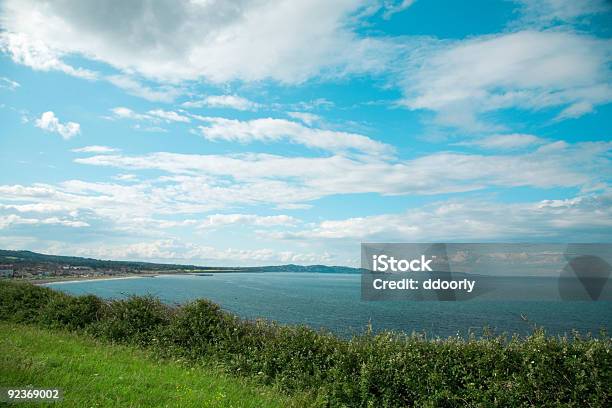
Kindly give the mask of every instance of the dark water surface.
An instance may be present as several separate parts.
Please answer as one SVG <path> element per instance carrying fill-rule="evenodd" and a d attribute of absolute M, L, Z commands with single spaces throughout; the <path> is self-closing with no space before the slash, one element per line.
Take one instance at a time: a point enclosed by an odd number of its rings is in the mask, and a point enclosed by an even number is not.
<path fill-rule="evenodd" d="M 584 333 L 588 331 L 596 333 L 602 328 L 608 331 L 612 326 L 612 302 L 508 301 L 476 300 L 457 302 L 420 301 L 362 301 L 360 297 L 360 275 L 325 273 L 225 273 L 212 276 L 181 275 L 144 278 L 66 283 L 54 283 L 47 286 L 73 294 L 93 294 L 106 298 L 119 298 L 134 294 L 152 294 L 171 304 L 180 304 L 196 298 L 207 298 L 219 304 L 225 309 L 247 319 L 264 318 L 286 324 L 304 324 L 316 328 L 323 327 L 342 335 L 363 331 L 370 321 L 375 331 L 385 329 L 426 332 L 432 336 L 465 335 L 469 329 L 479 332 L 486 326 L 497 332 L 528 334 L 534 324 L 542 326 L 551 334 L 563 334 L 575 329 Z"/>

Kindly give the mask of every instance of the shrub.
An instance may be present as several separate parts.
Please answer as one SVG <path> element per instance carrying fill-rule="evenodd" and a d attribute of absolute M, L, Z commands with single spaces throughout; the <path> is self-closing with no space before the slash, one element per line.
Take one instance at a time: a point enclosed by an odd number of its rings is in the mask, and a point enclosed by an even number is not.
<path fill-rule="evenodd" d="M 198 300 L 175 309 L 163 305 L 158 299 L 148 296 L 103 302 L 94 296 L 73 297 L 32 285 L 0 282 L 0 319 L 53 325 L 79 330 L 83 328 L 94 335 L 114 341 L 153 347 L 166 356 L 186 358 L 194 362 L 203 360 L 224 366 L 233 373 L 255 377 L 263 382 L 275 384 L 288 391 L 308 392 L 321 404 L 333 407 L 388 407 L 537 406 L 600 407 L 612 405 L 612 340 L 604 333 L 599 337 L 550 337 L 540 330 L 525 338 L 479 337 L 427 340 L 421 336 L 387 332 L 374 335 L 370 332 L 347 340 L 305 327 L 283 326 L 263 321 L 244 321 L 224 311 L 217 305 L 206 300 Z"/>
<path fill-rule="evenodd" d="M 43 323 L 50 326 L 63 327 L 70 330 L 83 329 L 99 321 L 102 315 L 105 305 L 101 299 L 93 295 L 89 295 L 74 297 L 62 294 L 62 296 L 58 296 L 52 297 L 42 310 L 42 317 Z"/>
<path fill-rule="evenodd" d="M 37 286 L 27 283 L 20 282 L 0 281 L 0 319 L 13 322 L 30 323 L 35 323 L 40 321 L 40 316 L 43 309 L 51 299 L 60 297 L 61 293 L 57 292 L 45 287 Z"/>
<path fill-rule="evenodd" d="M 214 348 L 226 343 L 234 328 L 233 319 L 221 310 L 219 306 L 207 300 L 197 300 L 185 305 L 176 311 L 176 315 L 171 323 L 167 328 L 164 337 L 164 345 L 171 347 L 181 353 L 194 357 L 202 357 L 212 352 Z"/>
<path fill-rule="evenodd" d="M 151 296 L 131 296 L 127 299 L 110 301 L 103 309 L 102 317 L 90 330 L 93 334 L 114 342 L 123 343 L 133 343 L 144 346 L 158 342 L 163 330 L 170 324 L 172 311 L 158 299 Z"/>

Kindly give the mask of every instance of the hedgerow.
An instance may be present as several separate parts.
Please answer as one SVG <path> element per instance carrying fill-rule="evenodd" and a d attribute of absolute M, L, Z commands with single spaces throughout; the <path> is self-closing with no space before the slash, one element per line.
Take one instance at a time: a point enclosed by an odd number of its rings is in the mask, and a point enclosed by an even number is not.
<path fill-rule="evenodd" d="M 304 326 L 284 326 L 264 321 L 244 321 L 224 311 L 217 305 L 206 300 L 197 300 L 178 307 L 171 307 L 150 296 L 134 296 L 121 300 L 104 301 L 94 296 L 71 296 L 42 287 L 3 280 L 0 284 L 0 320 L 57 327 L 84 332 L 105 340 L 148 347 L 167 357 L 178 358 L 197 364 L 202 362 L 220 365 L 235 375 L 254 377 L 264 383 L 274 384 L 289 392 L 310 392 L 318 405 L 336 407 L 402 407 L 525 406 L 603 407 L 612 405 L 612 339 L 603 332 L 598 337 L 574 335 L 559 337 L 548 336 L 540 329 L 525 337 L 493 337 L 489 335 L 429 340 L 422 336 L 388 332 L 375 334 L 369 331 L 345 340 L 325 331 L 316 331 Z"/>

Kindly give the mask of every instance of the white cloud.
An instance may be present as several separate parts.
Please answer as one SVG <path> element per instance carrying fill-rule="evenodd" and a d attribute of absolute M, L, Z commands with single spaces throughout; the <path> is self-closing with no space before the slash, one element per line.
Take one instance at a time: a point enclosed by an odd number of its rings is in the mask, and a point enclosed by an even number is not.
<path fill-rule="evenodd" d="M 368 157 L 353 158 L 337 155 L 329 157 L 287 157 L 265 154 L 219 155 L 191 155 L 160 152 L 143 156 L 103 155 L 75 159 L 77 163 L 133 170 L 157 169 L 172 174 L 165 180 L 182 184 L 180 190 L 175 190 L 175 194 L 184 194 L 210 204 L 216 201 L 229 202 L 233 200 L 244 203 L 263 202 L 278 204 L 301 203 L 334 194 L 359 193 L 377 193 L 385 195 L 400 195 L 409 194 L 422 195 L 472 191 L 494 186 L 501 187 L 527 186 L 541 188 L 568 187 L 593 188 L 606 180 L 604 175 L 611 172 L 609 156 L 612 144 L 603 142 L 569 144 L 562 142 L 543 144 L 536 149 L 530 149 L 520 154 L 472 154 L 448 152 L 439 152 L 402 161 Z"/>
<path fill-rule="evenodd" d="M 457 145 L 477 146 L 482 148 L 489 149 L 510 150 L 528 147 L 529 146 L 544 144 L 546 140 L 530 134 L 501 134 L 499 135 L 495 135 L 471 141 L 457 143 Z"/>
<path fill-rule="evenodd" d="M 168 130 L 162 127 L 158 126 L 144 126 L 139 124 L 135 124 L 135 125 L 131 127 L 135 130 L 144 132 L 159 133 L 166 133 L 169 131 Z"/>
<path fill-rule="evenodd" d="M 252 246 L 259 244 L 285 248 L 290 247 L 277 240 L 299 240 L 294 244 L 308 249 L 289 254 L 252 248 L 238 250 L 230 255 L 243 256 L 247 263 L 256 259 L 307 259 L 312 247 L 329 248 L 322 241 L 329 239 L 353 242 L 364 237 L 403 240 L 416 236 L 424 240 L 498 239 L 522 237 L 608 239 L 612 217 L 609 193 L 603 193 L 610 169 L 610 143 L 556 143 L 528 146 L 519 154 L 464 154 L 449 152 L 434 153 L 404 161 L 367 157 L 286 157 L 263 154 L 221 155 L 192 155 L 161 152 L 143 155 L 106 154 L 74 159 L 78 163 L 131 170 L 128 176 L 117 175 L 117 182 L 92 182 L 81 180 L 70 180 L 54 184 L 0 185 L 0 210 L 16 214 L 0 215 L 6 228 L 13 232 L 40 225 L 90 226 L 84 231 L 91 235 L 137 239 L 141 236 L 141 255 L 156 241 L 177 232 L 169 228 L 192 229 L 195 235 L 206 236 L 211 230 L 228 228 L 233 233 L 257 234 L 258 239 Z M 368 193 L 387 195 L 418 195 L 470 191 L 494 187 L 528 186 L 542 188 L 571 187 L 595 191 L 600 195 L 531 203 L 502 203 L 487 199 L 449 200 L 400 213 L 307 223 L 282 213 L 261 216 L 254 208 L 302 208 L 310 201 L 334 195 Z M 192 247 L 182 245 L 152 249 L 151 255 L 163 253 L 175 259 L 202 259 L 204 253 L 195 243 Z M 111 245 L 104 248 L 120 250 L 125 245 Z M 86 248 L 86 242 L 70 248 Z M 127 258 L 135 259 L 137 251 Z"/>
<path fill-rule="evenodd" d="M 287 112 L 287 115 L 292 118 L 297 119 L 309 126 L 321 120 L 320 116 L 312 113 L 306 112 Z"/>
<path fill-rule="evenodd" d="M 383 13 L 382 15 L 384 19 L 390 19 L 393 15 L 403 11 L 410 7 L 416 0 L 400 0 L 399 2 L 395 2 L 390 0 L 385 0 L 383 3 Z"/>
<path fill-rule="evenodd" d="M 116 107 L 111 109 L 113 115 L 117 118 L 123 119 L 144 120 L 148 120 L 152 118 L 145 114 L 139 114 L 135 112 L 131 109 L 126 107 Z"/>
<path fill-rule="evenodd" d="M 424 109 L 437 112 L 439 121 L 443 124 L 481 130 L 492 126 L 481 121 L 479 114 L 507 108 L 518 108 L 528 110 L 539 110 L 543 108 L 577 106 L 582 109 L 573 108 L 573 116 L 590 111 L 588 107 L 609 102 L 612 98 L 611 72 L 609 66 L 612 49 L 612 40 L 600 39 L 567 31 L 527 31 L 480 37 L 460 41 L 426 45 L 413 53 L 410 61 L 411 67 L 406 74 L 404 104 L 411 109 Z"/>
<path fill-rule="evenodd" d="M 153 88 L 148 86 L 128 75 L 118 75 L 102 76 L 97 72 L 82 68 L 76 68 L 64 62 L 62 58 L 65 53 L 61 48 L 54 48 L 48 45 L 45 39 L 35 39 L 21 33 L 4 32 L 0 34 L 0 51 L 9 55 L 13 61 L 39 71 L 59 71 L 69 75 L 89 80 L 96 80 L 103 79 L 124 90 L 128 93 L 154 102 L 170 102 L 183 92 L 178 88 L 167 85 L 160 86 Z M 32 19 L 37 21 L 45 18 L 37 13 Z M 14 89 L 14 83 L 9 83 L 7 87 Z M 0 85 L 6 81 L 2 80 Z"/>
<path fill-rule="evenodd" d="M 87 146 L 80 148 L 76 148 L 71 150 L 72 152 L 81 153 L 113 153 L 118 151 L 118 149 L 106 146 L 94 145 L 90 145 L 92 146 Z"/>
<path fill-rule="evenodd" d="M 313 205 L 307 204 L 306 204 L 305 204 L 283 203 L 285 204 L 278 204 L 275 209 L 290 210 L 307 210 L 313 207 Z"/>
<path fill-rule="evenodd" d="M 120 181 L 134 181 L 138 179 L 138 178 L 136 175 L 132 174 L 120 174 L 113 177 L 113 178 Z"/>
<path fill-rule="evenodd" d="M 183 92 L 179 88 L 167 85 L 159 86 L 156 89 L 145 85 L 141 82 L 127 75 L 114 75 L 104 78 L 114 85 L 124 90 L 131 95 L 137 96 L 152 102 L 171 102 Z"/>
<path fill-rule="evenodd" d="M 582 101 L 581 102 L 577 102 L 571 105 L 566 108 L 556 116 L 555 120 L 562 120 L 566 119 L 577 118 L 593 111 L 594 108 L 592 102 Z"/>
<path fill-rule="evenodd" d="M 307 101 L 303 101 L 292 105 L 290 109 L 297 110 L 304 110 L 308 111 L 320 109 L 329 109 L 334 107 L 335 103 L 325 98 L 315 98 L 317 99 Z"/>
<path fill-rule="evenodd" d="M 161 109 L 149 110 L 148 114 L 156 118 L 158 118 L 166 122 L 166 123 L 175 122 L 189 123 L 190 119 L 186 116 L 185 116 L 173 111 L 166 111 Z"/>
<path fill-rule="evenodd" d="M 277 226 L 291 226 L 296 224 L 299 221 L 293 217 L 286 215 L 261 216 L 252 214 L 216 214 L 207 216 L 205 220 L 199 225 L 199 228 L 214 228 L 222 226 L 237 224 L 246 225 L 251 225 L 264 227 Z"/>
<path fill-rule="evenodd" d="M 0 77 L 0 88 L 2 88 L 7 89 L 12 91 L 20 87 L 21 86 L 18 82 L 14 81 L 9 78 L 5 77 Z"/>
<path fill-rule="evenodd" d="M 393 47 L 381 38 L 361 39 L 349 28 L 349 17 L 363 7 L 364 0 L 343 0 L 331 2 L 323 0 L 296 2 L 292 0 L 172 1 L 113 3 L 96 4 L 77 0 L 63 1 L 6 0 L 2 8 L 2 27 L 11 43 L 8 51 L 16 61 L 44 67 L 51 65 L 64 70 L 70 70 L 61 60 L 61 56 L 75 54 L 107 63 L 122 71 L 169 82 L 202 78 L 215 82 L 223 82 L 237 79 L 248 81 L 272 79 L 288 83 L 298 83 L 320 74 L 332 75 L 379 70 Z M 36 65 L 24 58 L 22 49 L 14 38 L 21 39 L 21 43 L 34 44 L 49 51 L 45 54 L 40 53 Z"/>
<path fill-rule="evenodd" d="M 149 121 L 155 123 L 162 123 L 160 122 L 170 123 L 174 122 L 189 123 L 191 120 L 186 116 L 174 111 L 169 111 L 161 109 L 156 109 L 150 110 L 146 113 L 138 113 L 127 107 L 116 107 L 111 109 L 113 116 L 107 119 L 117 118 L 118 119 L 126 119 L 140 121 Z M 165 131 L 165 129 L 159 128 L 151 129 L 150 127 L 145 129 L 156 131 Z"/>
<path fill-rule="evenodd" d="M 40 118 L 35 121 L 35 126 L 46 131 L 60 134 L 63 139 L 67 140 L 71 138 L 80 133 L 80 124 L 73 122 L 61 123 L 52 111 L 47 111 L 42 114 Z"/>
<path fill-rule="evenodd" d="M 355 151 L 370 155 L 377 155 L 392 154 L 394 149 L 389 145 L 374 140 L 362 135 L 351 133 L 312 128 L 299 123 L 281 119 L 267 118 L 244 121 L 214 117 L 206 117 L 198 116 L 198 119 L 208 123 L 208 125 L 199 127 L 202 134 L 208 140 L 218 140 L 235 141 L 243 143 L 249 143 L 254 141 L 271 142 L 285 139 L 291 142 L 300 144 L 312 148 L 317 148 L 334 152 L 346 152 Z"/>
<path fill-rule="evenodd" d="M 236 95 L 210 95 L 203 99 L 194 101 L 187 101 L 181 105 L 187 108 L 200 108 L 204 107 L 219 108 L 229 108 L 244 111 L 257 109 L 261 106 L 257 103 Z"/>
<path fill-rule="evenodd" d="M 605 0 L 583 0 L 579 1 L 571 0 L 513 0 L 522 6 L 523 18 L 518 22 L 521 24 L 529 23 L 544 24 L 549 24 L 556 21 L 570 22 L 582 16 L 594 14 L 610 10 L 610 4 Z"/>
<path fill-rule="evenodd" d="M 280 239 L 326 239 L 360 241 L 381 239 L 387 242 L 398 240 L 413 241 L 417 236 L 419 241 L 447 242 L 466 240 L 481 240 L 528 237 L 531 239 L 562 238 L 566 243 L 568 238 L 588 237 L 609 238 L 612 225 L 612 195 L 608 194 L 576 197 L 568 200 L 547 200 L 538 202 L 516 203 L 508 203 L 496 202 L 484 199 L 454 200 L 436 203 L 397 214 L 389 214 L 324 221 L 309 229 L 293 232 L 267 232 L 268 236 Z"/>
<path fill-rule="evenodd" d="M 38 213 L 55 212 L 59 212 L 66 211 L 69 207 L 60 204 L 46 203 L 34 203 L 30 204 L 18 204 L 8 205 L 0 204 L 0 208 L 4 209 L 8 209 L 15 210 L 20 213 L 25 212 L 34 212 Z"/>
<path fill-rule="evenodd" d="M 61 59 L 61 51 L 57 51 L 48 46 L 43 39 L 34 39 L 23 34 L 17 33 L 4 32 L 0 34 L 0 50 L 5 53 L 9 54 L 14 62 L 24 65 L 36 70 L 45 71 L 57 70 L 73 76 L 92 80 L 97 78 L 97 74 L 92 71 L 80 68 L 75 68 L 65 63 Z M 32 20 L 40 20 L 44 16 L 35 15 Z M 3 15 L 2 22 L 3 27 L 5 18 Z"/>
<path fill-rule="evenodd" d="M 136 260 L 184 262 L 204 265 L 217 264 L 221 263 L 225 265 L 245 265 L 249 266 L 274 263 L 319 264 L 329 264 L 330 258 L 328 253 L 308 252 L 280 251 L 267 248 L 251 249 L 229 248 L 221 249 L 206 245 L 198 245 L 191 243 L 186 243 L 176 239 L 160 239 L 152 241 L 131 243 L 126 245 L 107 245 L 95 247 L 68 248 L 73 255 L 106 259 L 121 260 L 131 259 Z"/>
<path fill-rule="evenodd" d="M 11 214 L 12 215 L 0 216 L 0 230 L 8 228 L 14 225 L 32 225 L 36 226 L 41 225 L 56 225 L 74 228 L 80 228 L 90 226 L 86 222 L 75 220 L 65 219 L 61 219 L 57 217 L 41 218 L 25 218 L 17 215 Z"/>

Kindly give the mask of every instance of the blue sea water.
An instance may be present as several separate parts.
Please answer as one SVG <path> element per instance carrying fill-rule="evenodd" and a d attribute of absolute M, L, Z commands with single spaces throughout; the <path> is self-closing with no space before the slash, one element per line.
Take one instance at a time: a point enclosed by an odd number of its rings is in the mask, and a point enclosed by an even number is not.
<path fill-rule="evenodd" d="M 314 328 L 325 328 L 343 336 L 363 331 L 370 323 L 374 331 L 386 329 L 408 332 L 425 332 L 431 337 L 464 336 L 470 330 L 480 334 L 485 326 L 497 333 L 529 334 L 534 325 L 543 326 L 550 335 L 569 333 L 573 330 L 596 333 L 601 329 L 609 330 L 612 326 L 612 302 L 510 301 L 478 300 L 451 302 L 427 301 L 362 301 L 360 294 L 360 274 L 274 272 L 270 273 L 225 273 L 212 276 L 184 275 L 162 275 L 150 278 L 53 283 L 47 286 L 73 294 L 93 294 L 106 298 L 119 298 L 134 294 L 152 294 L 171 304 L 180 304 L 198 298 L 207 298 L 219 304 L 226 310 L 248 319 L 263 318 L 285 324 L 304 324 Z"/>

